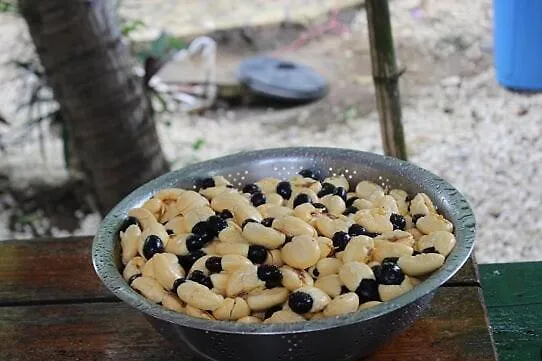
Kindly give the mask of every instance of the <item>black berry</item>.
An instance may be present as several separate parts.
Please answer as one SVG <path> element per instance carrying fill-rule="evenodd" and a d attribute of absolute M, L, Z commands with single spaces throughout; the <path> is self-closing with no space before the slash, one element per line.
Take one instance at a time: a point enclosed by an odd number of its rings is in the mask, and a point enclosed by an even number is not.
<path fill-rule="evenodd" d="M 370 237 L 375 237 L 379 235 L 378 233 L 369 232 L 362 226 L 358 224 L 352 224 L 354 225 L 350 226 L 348 232 L 352 237 L 357 236 L 364 235 Z"/>
<path fill-rule="evenodd" d="M 171 290 L 173 292 L 176 294 L 177 294 L 177 290 L 179 286 L 185 282 L 186 282 L 186 279 L 184 278 L 179 278 L 174 281 L 173 286 Z"/>
<path fill-rule="evenodd" d="M 221 266 L 222 257 L 213 256 L 208 258 L 205 263 L 206 268 L 212 273 L 220 273 L 222 270 L 222 264 Z"/>
<path fill-rule="evenodd" d="M 416 214 L 412 216 L 412 222 L 415 226 L 417 222 L 420 218 L 426 216 L 423 214 Z"/>
<path fill-rule="evenodd" d="M 402 230 L 404 231 L 406 227 L 406 222 L 405 218 L 401 215 L 400 214 L 392 213 L 390 217 L 390 222 L 392 223 L 394 231 L 395 230 Z"/>
<path fill-rule="evenodd" d="M 277 266 L 273 265 L 267 265 L 263 264 L 258 267 L 257 272 L 258 278 L 266 283 L 266 287 L 269 288 L 280 287 L 282 279 L 282 274 L 280 270 Z"/>
<path fill-rule="evenodd" d="M 150 235 L 145 239 L 143 247 L 143 254 L 144 256 L 147 260 L 151 259 L 154 254 L 159 253 L 163 253 L 164 251 L 164 245 L 161 239 L 156 235 Z"/>
<path fill-rule="evenodd" d="M 203 241 L 206 243 L 212 241 L 217 234 L 214 232 L 206 221 L 200 221 L 194 225 L 192 229 L 192 233 L 196 234 L 202 237 Z"/>
<path fill-rule="evenodd" d="M 310 178 L 319 181 L 321 180 L 316 171 L 309 169 L 304 169 L 297 173 L 305 178 Z"/>
<path fill-rule="evenodd" d="M 187 255 L 178 256 L 178 259 L 179 263 L 183 268 L 186 272 L 188 272 L 194 263 L 200 258 L 206 255 L 207 254 L 203 251 L 201 250 L 197 250 L 192 252 Z"/>
<path fill-rule="evenodd" d="M 312 201 L 309 195 L 304 193 L 299 193 L 295 198 L 293 202 L 293 208 L 295 208 L 300 205 L 306 203 L 311 203 Z"/>
<path fill-rule="evenodd" d="M 276 189 L 276 193 L 280 195 L 282 198 L 287 200 L 290 199 L 292 192 L 291 184 L 287 181 L 282 181 L 277 184 Z"/>
<path fill-rule="evenodd" d="M 267 250 L 265 247 L 257 245 L 250 245 L 249 248 L 247 256 L 248 259 L 255 264 L 259 264 L 264 263 L 267 257 Z"/>
<path fill-rule="evenodd" d="M 288 300 L 288 304 L 291 310 L 296 313 L 301 314 L 306 313 L 310 311 L 313 305 L 314 301 L 312 297 L 307 293 L 299 291 L 298 292 L 294 292 L 290 294 Z"/>
<path fill-rule="evenodd" d="M 276 305 L 266 310 L 264 317 L 265 319 L 269 318 L 276 312 L 282 310 L 282 306 L 280 305 Z"/>
<path fill-rule="evenodd" d="M 358 210 L 359 209 L 354 206 L 351 206 L 347 207 L 343 213 L 343 215 L 355 214 Z"/>
<path fill-rule="evenodd" d="M 267 227 L 271 227 L 274 220 L 274 218 L 270 217 L 266 218 L 261 221 L 261 224 Z"/>
<path fill-rule="evenodd" d="M 232 219 L 233 217 L 233 216 L 232 212 L 227 209 L 224 209 L 222 212 L 218 213 L 219 216 L 224 219 Z"/>
<path fill-rule="evenodd" d="M 209 177 L 205 178 L 204 178 L 197 180 L 195 184 L 197 189 L 204 189 L 208 188 L 213 187 L 215 186 L 215 182 L 213 178 Z"/>
<path fill-rule="evenodd" d="M 204 247 L 206 243 L 202 237 L 201 235 L 195 234 L 190 234 L 186 239 L 186 248 L 191 252 L 198 250 L 199 250 Z"/>
<path fill-rule="evenodd" d="M 242 229 L 249 223 L 259 223 L 256 220 L 249 218 L 247 219 L 243 222 L 241 227 Z"/>
<path fill-rule="evenodd" d="M 196 282 L 205 286 L 212 290 L 213 286 L 211 279 L 201 271 L 200 270 L 196 270 L 194 271 L 193 271 L 189 278 L 189 280 Z"/>
<path fill-rule="evenodd" d="M 360 304 L 371 301 L 380 301 L 378 290 L 378 285 L 376 281 L 372 279 L 362 279 L 359 285 L 354 292 L 359 296 Z"/>
<path fill-rule="evenodd" d="M 434 248 L 436 247 L 429 247 L 424 249 L 423 248 L 422 253 L 440 253 Z"/>
<path fill-rule="evenodd" d="M 226 220 L 219 216 L 215 215 L 208 218 L 207 223 L 208 227 L 211 229 L 213 233 L 217 235 L 228 226 L 228 224 Z"/>
<path fill-rule="evenodd" d="M 342 251 L 344 250 L 351 239 L 351 237 L 348 233 L 341 231 L 334 233 L 332 239 L 335 250 L 336 251 Z"/>
<path fill-rule="evenodd" d="M 358 197 L 355 196 L 348 198 L 345 203 L 347 208 L 348 207 L 352 206 L 354 202 L 358 199 L 359 199 Z"/>
<path fill-rule="evenodd" d="M 322 186 L 321 190 L 317 194 L 320 198 L 326 195 L 333 194 L 336 192 L 336 188 L 333 184 L 325 182 L 325 183 L 322 184 Z"/>
<path fill-rule="evenodd" d="M 358 224 L 353 224 L 349 227 L 348 231 L 349 235 L 353 237 L 357 236 L 364 235 L 367 233 L 366 229 L 362 226 Z"/>
<path fill-rule="evenodd" d="M 343 187 L 337 187 L 335 192 L 334 194 L 340 197 L 345 201 L 346 201 L 347 193 L 346 189 Z"/>
<path fill-rule="evenodd" d="M 384 263 L 380 266 L 380 270 L 375 273 L 376 280 L 379 284 L 388 285 L 398 285 L 402 283 L 405 277 L 404 273 L 402 271 L 397 264 L 389 262 L 391 263 Z"/>
<path fill-rule="evenodd" d="M 125 232 L 128 227 L 132 225 L 136 225 L 141 228 L 137 219 L 137 218 L 130 216 L 128 216 L 122 223 L 120 229 L 120 231 Z"/>
<path fill-rule="evenodd" d="M 266 203 L 267 200 L 265 195 L 261 192 L 256 192 L 254 193 L 253 193 L 250 199 L 251 202 L 254 207 L 257 207 L 261 205 Z"/>
<path fill-rule="evenodd" d="M 247 184 L 242 188 L 242 192 L 245 193 L 253 194 L 257 192 L 261 192 L 261 190 L 259 186 L 255 184 Z"/>

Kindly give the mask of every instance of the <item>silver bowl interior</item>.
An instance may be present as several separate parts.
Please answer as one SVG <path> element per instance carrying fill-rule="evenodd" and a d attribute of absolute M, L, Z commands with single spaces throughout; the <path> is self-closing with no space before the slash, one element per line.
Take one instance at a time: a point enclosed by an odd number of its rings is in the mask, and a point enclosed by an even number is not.
<path fill-rule="evenodd" d="M 105 217 L 93 242 L 92 251 L 93 264 L 98 275 L 110 291 L 119 298 L 148 316 L 186 327 L 207 331 L 237 334 L 285 334 L 323 330 L 358 323 L 378 317 L 401 308 L 434 291 L 456 273 L 466 261 L 472 252 L 475 236 L 475 220 L 472 210 L 463 195 L 443 179 L 411 163 L 376 154 L 337 148 L 320 148 L 296 147 L 272 149 L 240 153 L 199 163 L 166 174 L 140 187 L 125 198 Z M 118 239 L 118 230 L 129 209 L 139 206 L 160 189 L 171 187 L 191 188 L 197 178 L 216 175 L 224 176 L 237 186 L 268 177 L 287 178 L 305 167 L 319 171 L 323 176 L 343 174 L 355 185 L 359 180 L 370 180 L 388 188 L 402 188 L 410 194 L 425 192 L 433 201 L 440 213 L 453 222 L 457 244 L 445 262 L 444 266 L 411 291 L 397 298 L 367 310 L 339 317 L 291 324 L 264 324 L 254 325 L 202 320 L 168 310 L 145 299 L 128 286 L 121 276 L 120 247 Z"/>

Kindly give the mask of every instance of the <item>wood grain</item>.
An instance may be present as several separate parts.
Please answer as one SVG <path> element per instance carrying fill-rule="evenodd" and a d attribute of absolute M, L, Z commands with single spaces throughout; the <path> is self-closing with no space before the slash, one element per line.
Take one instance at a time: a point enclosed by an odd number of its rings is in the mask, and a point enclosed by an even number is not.
<path fill-rule="evenodd" d="M 542 270 L 542 262 L 530 262 L 528 263 L 498 264 L 488 264 L 480 266 L 484 296 L 491 321 L 495 342 L 501 361 L 542 361 L 542 280 L 541 276 Z"/>
<path fill-rule="evenodd" d="M 174 352 L 146 321 L 144 317 L 123 303 L 117 302 L 102 303 L 34 306 L 0 307 L 0 359 L 13 361 L 56 360 L 60 361 L 76 359 L 82 361 L 106 360 L 124 361 L 160 361 L 164 360 L 195 361 L 181 352 Z M 407 331 L 371 357 L 369 361 L 395 361 L 399 360 L 420 361 L 496 361 L 492 346 L 484 311 L 480 303 L 480 292 L 478 287 L 447 287 L 439 290 L 431 309 Z"/>
<path fill-rule="evenodd" d="M 60 302 L 65 302 L 77 300 L 105 299 L 114 297 L 103 287 L 93 270 L 90 254 L 91 237 L 80 237 L 79 238 L 51 239 L 42 239 L 19 241 L 6 241 L 0 242 L 0 299 L 0 305 L 8 305 L 16 303 L 35 303 L 51 301 Z"/>
<path fill-rule="evenodd" d="M 114 300 L 114 296 L 106 290 L 97 277 L 92 267 L 91 252 L 92 237 L 74 237 L 59 239 L 45 239 L 9 241 L 0 242 L 0 305 L 7 305 L 31 303 L 58 302 Z M 469 260 L 466 264 L 447 284 L 452 286 L 459 285 L 478 285 L 478 278 L 476 268 L 473 261 Z"/>

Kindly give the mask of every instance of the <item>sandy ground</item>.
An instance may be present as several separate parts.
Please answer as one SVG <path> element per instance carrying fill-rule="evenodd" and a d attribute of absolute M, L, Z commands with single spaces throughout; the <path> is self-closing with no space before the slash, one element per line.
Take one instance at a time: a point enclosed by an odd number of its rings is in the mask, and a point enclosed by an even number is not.
<path fill-rule="evenodd" d="M 401 82 L 405 131 L 411 161 L 445 178 L 466 195 L 475 211 L 478 224 L 477 257 L 481 262 L 505 262 L 542 259 L 542 244 L 536 237 L 542 230 L 542 222 L 537 212 L 541 207 L 542 189 L 538 186 L 542 161 L 542 95 L 523 95 L 510 92 L 496 85 L 491 60 L 491 1 L 483 0 L 472 4 L 431 1 L 396 0 L 392 2 L 392 19 L 399 61 L 408 68 Z M 329 35 L 316 39 L 293 53 L 283 53 L 279 55 L 309 64 L 327 77 L 331 84 L 331 93 L 320 102 L 307 106 L 282 110 L 255 108 L 235 108 L 208 113 L 204 116 L 167 115 L 162 117 L 159 126 L 165 152 L 176 168 L 194 162 L 242 150 L 282 146 L 303 145 L 331 146 L 382 152 L 370 74 L 370 67 L 364 10 L 349 18 L 351 32 L 340 36 Z M 57 182 L 67 176 L 62 163 L 60 140 L 53 138 L 47 140 L 46 160 L 36 156 L 39 152 L 37 142 L 29 142 L 2 155 L 0 170 L 11 175 L 12 181 L 21 184 L 36 178 Z M 218 67 L 225 72 L 231 71 L 242 57 L 260 51 L 269 51 L 276 45 L 256 38 L 256 48 L 240 48 L 229 44 L 220 48 Z M 81 226 L 74 234 L 92 234 L 100 221 L 97 215 L 83 216 Z M 24 232 L 13 234 L 5 226 L 10 212 L 5 211 L 0 214 L 0 239 L 25 236 Z M 0 112 L 11 112 L 14 90 L 3 88 Z M 172 77 L 176 69 L 174 65 L 164 77 Z M 54 234 L 65 235 L 73 233 L 57 229 Z M 203 145 L 197 150 L 192 146 L 198 141 Z"/>

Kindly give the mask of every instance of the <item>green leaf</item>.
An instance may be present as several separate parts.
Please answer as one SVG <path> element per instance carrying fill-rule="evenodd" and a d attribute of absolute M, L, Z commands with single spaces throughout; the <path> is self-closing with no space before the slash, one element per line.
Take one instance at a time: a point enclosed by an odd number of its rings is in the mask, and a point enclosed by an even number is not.
<path fill-rule="evenodd" d="M 200 150 L 205 144 L 205 140 L 201 138 L 198 138 L 192 145 L 192 149 L 196 151 Z"/>
<path fill-rule="evenodd" d="M 130 20 L 125 22 L 125 23 L 121 25 L 121 31 L 123 35 L 127 37 L 133 32 L 139 29 L 139 28 L 143 28 L 146 26 L 144 22 L 140 20 Z"/>
<path fill-rule="evenodd" d="M 0 13 L 16 13 L 17 11 L 17 9 L 15 3 L 10 1 L 4 1 L 0 0 Z"/>
<path fill-rule="evenodd" d="M 151 42 L 149 54 L 159 59 L 163 58 L 163 57 L 168 55 L 173 50 L 179 50 L 184 48 L 188 45 L 185 42 L 166 33 L 162 32 L 155 40 Z"/>

